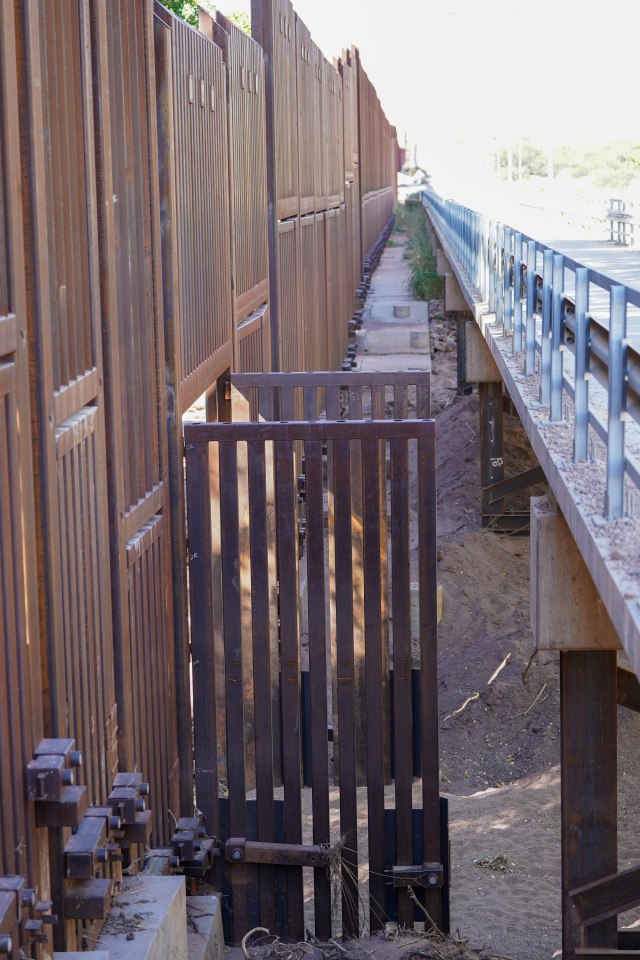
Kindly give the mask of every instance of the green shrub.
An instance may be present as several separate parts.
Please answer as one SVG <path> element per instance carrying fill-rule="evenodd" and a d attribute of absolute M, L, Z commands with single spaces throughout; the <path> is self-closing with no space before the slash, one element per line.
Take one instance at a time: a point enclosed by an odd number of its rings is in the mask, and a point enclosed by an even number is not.
<path fill-rule="evenodd" d="M 442 299 L 444 295 L 444 285 L 443 278 L 437 275 L 436 262 L 426 229 L 426 216 L 420 202 L 410 201 L 402 205 L 398 205 L 395 211 L 395 231 L 406 234 L 408 239 L 405 257 L 409 264 L 411 274 L 409 284 L 411 292 L 417 299 L 426 300 Z"/>

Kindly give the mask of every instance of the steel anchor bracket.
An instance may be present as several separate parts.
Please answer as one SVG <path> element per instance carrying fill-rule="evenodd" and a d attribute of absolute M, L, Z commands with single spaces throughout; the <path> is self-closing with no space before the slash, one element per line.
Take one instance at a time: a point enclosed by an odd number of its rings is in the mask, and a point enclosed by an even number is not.
<path fill-rule="evenodd" d="M 120 819 L 120 827 L 115 833 L 121 847 L 131 843 L 148 843 L 152 826 L 152 812 L 147 807 L 147 800 L 149 793 L 149 784 L 143 781 L 142 773 L 134 772 L 124 772 L 116 775 L 111 793 L 107 799 L 107 805 L 111 808 L 113 815 Z"/>
<path fill-rule="evenodd" d="M 35 890 L 27 888 L 25 878 L 19 875 L 0 875 L 0 956 L 10 956 L 17 945 L 13 943 L 12 934 L 18 924 L 22 927 L 25 943 L 40 944 L 48 943 L 46 926 L 58 923 L 58 918 L 51 914 L 52 901 L 38 901 Z"/>
<path fill-rule="evenodd" d="M 174 833 L 171 839 L 172 858 L 171 863 L 172 868 L 188 877 L 201 878 L 212 868 L 214 860 L 220 857 L 220 850 L 215 839 L 206 837 L 206 832 L 200 817 L 184 817 L 179 819 Z"/>
<path fill-rule="evenodd" d="M 114 816 L 111 807 L 96 807 L 89 807 L 83 819 L 65 845 L 64 851 L 65 863 L 65 874 L 68 879 L 92 879 L 100 866 L 122 858 L 119 848 L 113 840 L 117 831 L 121 830 L 122 824 L 120 817 Z"/>
<path fill-rule="evenodd" d="M 86 811 L 88 801 L 86 786 L 76 786 L 74 770 L 82 766 L 82 754 L 75 750 L 75 739 L 48 738 L 41 741 L 34 752 L 34 757 L 27 765 L 26 775 L 28 800 L 36 803 L 36 817 L 38 826 L 56 827 L 77 826 Z"/>

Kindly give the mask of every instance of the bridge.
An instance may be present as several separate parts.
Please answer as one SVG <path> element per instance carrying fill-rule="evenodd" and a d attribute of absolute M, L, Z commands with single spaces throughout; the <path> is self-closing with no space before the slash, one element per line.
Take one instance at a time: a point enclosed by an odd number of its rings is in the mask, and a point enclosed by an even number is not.
<path fill-rule="evenodd" d="M 355 46 L 329 62 L 288 0 L 253 0 L 251 38 L 224 15 L 200 12 L 197 30 L 151 0 L 86 0 L 64 5 L 9 0 L 0 7 L 0 681 L 0 955 L 47 960 L 96 946 L 128 874 L 162 874 L 179 897 L 204 878 L 224 894 L 224 936 L 235 943 L 263 921 L 285 941 L 305 937 L 305 871 L 313 875 L 313 936 L 322 942 L 430 917 L 446 933 L 449 921 L 448 807 L 439 784 L 435 452 L 428 370 L 355 370 L 355 338 L 375 271 L 392 229 L 399 153 L 396 136 Z M 615 705 L 640 706 L 640 587 L 636 506 L 640 481 L 640 288 L 622 259 L 612 271 L 595 248 L 560 246 L 428 192 L 420 198 L 445 286 L 445 310 L 457 318 L 461 389 L 477 382 L 481 398 L 483 513 L 487 526 L 514 532 L 531 524 L 532 616 L 538 647 L 562 651 L 564 958 L 638 956 L 638 940 L 617 930 L 617 915 L 640 902 L 639 871 L 617 874 Z M 525 476 L 504 479 L 501 419 L 505 404 L 516 410 L 539 464 Z M 508 514 L 505 500 L 544 475 L 551 491 L 527 516 Z M 358 869 L 368 870 L 365 917 L 359 907 Z M 207 422 L 187 424 L 198 402 Z M 302 829 L 305 790 L 314 812 Z"/>

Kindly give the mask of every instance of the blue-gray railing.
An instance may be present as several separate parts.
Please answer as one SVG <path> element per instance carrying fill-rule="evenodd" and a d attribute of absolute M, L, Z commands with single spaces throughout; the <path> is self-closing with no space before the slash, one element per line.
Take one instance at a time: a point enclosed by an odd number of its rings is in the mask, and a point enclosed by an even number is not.
<path fill-rule="evenodd" d="M 625 425 L 631 418 L 636 435 L 640 416 L 640 354 L 627 338 L 628 309 L 640 308 L 640 293 L 518 231 L 428 190 L 421 194 L 423 204 L 456 261 L 464 285 L 512 338 L 512 352 L 522 354 L 526 376 L 540 375 L 539 402 L 548 407 L 550 421 L 559 422 L 566 418 L 566 396 L 573 404 L 574 462 L 587 462 L 590 458 L 589 427 L 593 429 L 607 449 L 607 475 L 604 514 L 611 519 L 633 512 L 632 498 L 626 496 L 627 481 L 640 488 L 640 449 L 637 436 L 625 439 Z M 594 376 L 608 393 L 606 418 L 590 402 L 590 380 Z M 604 317 L 596 317 L 589 308 L 594 296 L 607 299 Z M 572 355 L 573 381 L 567 374 L 571 367 L 564 361 L 569 348 Z M 573 284 L 574 294 L 566 292 Z"/>

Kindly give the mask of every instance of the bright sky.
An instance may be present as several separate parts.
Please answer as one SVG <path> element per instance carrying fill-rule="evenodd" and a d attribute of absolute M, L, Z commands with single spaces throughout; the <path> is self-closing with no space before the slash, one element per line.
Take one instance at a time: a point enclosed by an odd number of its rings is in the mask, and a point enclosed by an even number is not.
<path fill-rule="evenodd" d="M 397 127 L 401 143 L 406 133 L 410 145 L 418 144 L 418 161 L 430 171 L 450 161 L 452 142 L 464 140 L 470 145 L 527 136 L 542 142 L 640 138 L 640 113 L 637 100 L 639 83 L 636 41 L 640 24 L 640 0 L 457 0 L 410 0 L 404 3 L 378 0 L 294 0 L 294 7 L 310 29 L 314 39 L 330 59 L 352 44 L 359 47 L 363 63 L 376 88 L 388 117 Z M 225 0 L 230 9 L 250 9 L 250 0 Z"/>

